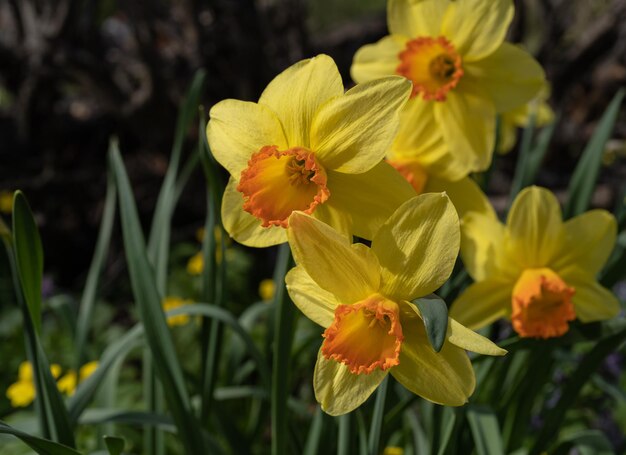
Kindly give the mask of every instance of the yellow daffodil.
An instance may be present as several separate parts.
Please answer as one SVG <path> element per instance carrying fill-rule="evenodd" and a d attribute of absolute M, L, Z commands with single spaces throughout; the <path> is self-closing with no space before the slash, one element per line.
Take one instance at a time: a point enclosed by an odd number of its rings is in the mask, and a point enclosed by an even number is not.
<path fill-rule="evenodd" d="M 412 300 L 432 293 L 444 283 L 451 273 L 458 253 L 460 236 L 457 213 L 445 194 L 430 193 L 415 197 L 401 205 L 380 228 L 374 237 L 370 249 L 362 244 L 351 244 L 348 239 L 329 226 L 302 212 L 295 212 L 289 219 L 288 238 L 297 265 L 286 277 L 287 289 L 293 301 L 308 318 L 325 328 L 323 343 L 318 355 L 313 381 L 316 397 L 325 411 L 333 416 L 350 412 L 366 400 L 388 373 L 412 392 L 436 403 L 462 406 L 475 388 L 475 377 L 465 349 L 491 355 L 501 355 L 505 352 L 488 340 L 466 328 L 452 319 L 448 320 L 447 338 L 440 352 L 436 353 L 429 343 L 420 312 Z"/>
<path fill-rule="evenodd" d="M 503 154 L 508 153 L 515 145 L 517 138 L 517 129 L 527 127 L 533 115 L 535 126 L 540 127 L 548 125 L 554 121 L 554 113 L 549 105 L 546 101 L 547 94 L 540 96 L 528 103 L 520 106 L 510 111 L 503 113 L 500 118 L 498 137 L 498 145 L 497 149 L 498 153 Z"/>
<path fill-rule="evenodd" d="M 515 10 L 511 0 L 387 0 L 387 17 L 390 34 L 374 44 L 364 46 L 355 55 L 351 73 L 354 81 L 363 82 L 392 74 L 404 76 L 413 83 L 412 99 L 407 103 L 404 121 L 410 133 L 402 137 L 402 148 L 414 158 L 419 152 L 420 162 L 429 165 L 428 173 L 444 174 L 449 181 L 457 181 L 472 172 L 484 170 L 489 166 L 494 148 L 496 113 L 506 112 L 531 100 L 545 83 L 543 69 L 529 54 L 518 47 L 503 41 Z"/>
<path fill-rule="evenodd" d="M 85 380 L 95 372 L 99 364 L 99 361 L 92 361 L 83 365 L 79 370 L 78 376 L 74 370 L 67 371 L 66 374 L 57 381 L 57 388 L 63 393 L 69 396 L 73 395 L 76 391 L 77 385 Z"/>
<path fill-rule="evenodd" d="M 303 211 L 345 232 L 371 239 L 376 230 L 393 210 L 413 195 L 412 189 L 392 167 L 382 161 L 398 129 L 398 114 L 410 95 L 411 84 L 401 77 L 389 77 L 356 86 L 345 93 L 339 72 L 333 60 L 324 54 L 291 66 L 270 82 L 257 103 L 234 100 L 223 100 L 211 109 L 207 130 L 208 139 L 214 157 L 232 174 L 223 197 L 222 218 L 227 232 L 239 242 L 249 246 L 268 246 L 285 242 L 289 215 L 294 211 Z"/>
<path fill-rule="evenodd" d="M 564 222 L 562 220 L 560 207 L 554 195 L 544 188 L 531 187 L 522 191 L 513 203 L 505 226 L 492 218 L 476 213 L 469 213 L 462 219 L 462 237 L 461 256 L 468 271 L 475 281 L 452 305 L 450 315 L 469 327 L 478 329 L 502 317 L 510 318 L 514 329 L 521 337 L 547 338 L 561 336 L 569 330 L 569 322 L 577 318 L 584 322 L 609 319 L 619 312 L 619 304 L 615 296 L 596 281 L 596 276 L 602 268 L 612 250 L 616 240 L 616 220 L 610 213 L 603 210 L 593 210 Z"/>
<path fill-rule="evenodd" d="M 193 303 L 193 301 L 180 298 L 181 297 L 174 297 L 170 296 L 165 298 L 162 303 L 162 307 L 165 312 L 178 308 L 185 305 Z M 167 316 L 167 324 L 171 327 L 185 325 L 190 321 L 189 315 L 183 314 L 173 316 Z"/>
<path fill-rule="evenodd" d="M 34 401 L 36 394 L 36 390 L 33 377 L 33 371 L 31 363 L 27 361 L 21 363 L 18 370 L 18 380 L 9 386 L 6 392 L 6 395 L 9 399 L 12 407 L 25 407 L 29 405 Z M 51 374 L 55 379 L 59 377 L 62 369 L 59 364 L 51 364 L 50 366 Z"/>

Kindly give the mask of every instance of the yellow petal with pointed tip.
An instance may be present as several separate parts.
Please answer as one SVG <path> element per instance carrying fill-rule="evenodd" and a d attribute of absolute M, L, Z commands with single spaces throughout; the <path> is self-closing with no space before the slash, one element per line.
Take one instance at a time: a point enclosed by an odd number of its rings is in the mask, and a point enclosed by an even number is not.
<path fill-rule="evenodd" d="M 233 239 L 244 245 L 254 247 L 265 247 L 285 243 L 287 240 L 286 230 L 281 227 L 272 226 L 267 228 L 261 227 L 261 221 L 249 213 L 243 210 L 243 197 L 241 193 L 236 190 L 237 185 L 237 181 L 231 177 L 225 189 L 222 201 L 222 207 L 221 211 L 223 224 L 225 229 Z"/>
<path fill-rule="evenodd" d="M 363 46 L 358 50 L 354 56 L 350 72 L 353 80 L 358 83 L 362 83 L 387 76 L 396 74 L 396 69 L 400 62 L 398 55 L 404 48 L 406 44 L 406 38 L 395 35 L 388 35 L 375 43 Z"/>
<path fill-rule="evenodd" d="M 311 124 L 314 116 L 322 104 L 334 97 L 341 96 L 344 90 L 341 78 L 333 59 L 326 55 L 319 55 L 313 58 L 301 61 L 288 68 L 272 80 L 263 92 L 259 100 L 259 104 L 267 105 L 274 111 L 281 122 L 290 147 L 300 146 L 309 148 L 309 136 Z"/>
<path fill-rule="evenodd" d="M 345 414 L 352 411 L 361 405 L 370 396 L 387 374 L 387 371 L 377 370 L 369 374 L 352 374 L 347 366 L 336 361 L 325 359 L 320 350 L 316 363 L 313 380 L 314 391 L 317 400 L 325 412 L 334 416 Z"/>
<path fill-rule="evenodd" d="M 411 300 L 432 293 L 446 281 L 452 271 L 459 249 L 460 235 L 458 218 L 455 208 L 444 193 L 428 193 L 413 198 L 401 205 L 381 227 L 372 241 L 372 249 L 378 258 L 381 266 L 381 293 L 399 300 Z"/>
<path fill-rule="evenodd" d="M 470 212 L 476 212 L 497 220 L 496 214 L 489 200 L 474 180 L 469 177 L 465 177 L 455 182 L 443 179 L 433 175 L 429 177 L 424 192 L 446 192 L 448 196 L 454 205 L 460 218 Z"/>
<path fill-rule="evenodd" d="M 520 264 L 527 268 L 542 267 L 550 263 L 551 258 L 555 257 L 555 253 L 561 249 L 563 223 L 560 206 L 555 196 L 547 189 L 534 186 L 521 191 L 513 203 L 507 219 L 507 231 L 511 253 Z"/>
<path fill-rule="evenodd" d="M 450 2 L 447 0 L 389 0 L 387 3 L 387 20 L 390 33 L 405 36 L 411 38 L 422 36 L 439 36 L 441 24 L 446 9 Z"/>
<path fill-rule="evenodd" d="M 468 272 L 474 280 L 479 281 L 503 272 L 502 252 L 504 244 L 505 227 L 494 217 L 476 212 L 470 212 L 464 216 L 461 222 L 461 257 Z"/>
<path fill-rule="evenodd" d="M 614 215 L 604 210 L 592 210 L 568 220 L 563 226 L 565 236 L 559 250 L 554 253 L 554 257 L 549 266 L 557 271 L 571 265 L 576 265 L 587 272 L 589 276 L 594 276 L 599 273 L 608 259 L 615 245 L 617 233 L 617 225 Z"/>
<path fill-rule="evenodd" d="M 497 320 L 510 314 L 513 283 L 511 282 L 499 280 L 486 280 L 477 282 L 473 284 L 462 292 L 460 296 L 454 301 L 450 309 L 449 316 L 470 329 L 476 330 L 488 325 Z"/>
<path fill-rule="evenodd" d="M 210 119 L 206 128 L 207 137 L 212 154 L 221 165 L 226 168 L 233 177 L 238 180 L 242 171 L 246 168 L 251 155 L 257 152 L 264 146 L 275 145 L 281 150 L 286 150 L 287 142 L 280 122 L 274 113 L 267 107 L 250 102 L 229 99 L 219 102 L 210 109 Z"/>
<path fill-rule="evenodd" d="M 491 158 L 494 147 L 496 115 L 495 108 L 491 101 L 477 94 L 466 91 L 452 91 L 447 94 L 446 101 L 435 105 L 435 118 L 442 130 L 444 138 L 454 159 L 466 170 L 465 176 L 471 172 L 486 170 L 491 162 Z"/>
<path fill-rule="evenodd" d="M 464 65 L 465 78 L 472 79 L 490 96 L 498 112 L 506 112 L 527 103 L 537 96 L 545 85 L 545 73 L 537 61 L 527 52 L 519 47 L 509 43 L 503 43 L 500 47 L 490 55 L 482 60 Z"/>
<path fill-rule="evenodd" d="M 357 85 L 341 97 L 335 98 L 322 106 L 312 122 L 310 144 L 318 159 L 327 171 L 331 170 L 347 173 L 362 173 L 368 171 L 382 160 L 396 135 L 399 125 L 399 112 L 408 99 L 411 89 L 411 83 L 405 79 L 398 76 L 393 76 Z"/>
<path fill-rule="evenodd" d="M 400 356 L 400 364 L 390 370 L 393 377 L 410 391 L 434 403 L 452 406 L 460 406 L 466 403 L 475 388 L 475 375 L 465 350 L 445 341 L 443 347 L 439 353 L 435 352 L 427 339 L 423 323 L 418 317 L 403 320 L 403 333 L 405 337 Z"/>
<path fill-rule="evenodd" d="M 560 275 L 567 284 L 575 289 L 575 292 L 571 299 L 577 318 L 585 323 L 610 319 L 618 315 L 620 311 L 620 304 L 618 300 L 612 292 L 601 285 L 596 281 L 595 276 L 589 274 L 587 270 L 582 269 L 575 267 L 562 271 Z"/>
<path fill-rule="evenodd" d="M 369 250 L 358 250 L 351 247 L 350 241 L 323 222 L 301 212 L 294 212 L 289 219 L 288 236 L 294 259 L 321 288 L 333 294 L 343 304 L 350 304 L 364 299 L 378 290 L 380 278 L 378 261 L 373 253 Z"/>
<path fill-rule="evenodd" d="M 506 355 L 507 351 L 499 347 L 490 340 L 469 329 L 453 319 L 449 317 L 448 324 L 447 340 L 451 343 L 463 349 L 485 355 L 498 356 Z"/>
<path fill-rule="evenodd" d="M 360 174 L 346 174 L 335 172 L 328 172 L 328 186 L 331 192 L 331 196 L 325 204 L 331 210 L 341 214 L 346 217 L 352 234 L 367 239 L 372 239 L 377 230 L 402 203 L 415 196 L 415 192 L 408 182 L 394 169 L 387 163 L 381 162 L 373 168 L 367 172 Z"/>
<path fill-rule="evenodd" d="M 287 290 L 292 300 L 295 304 L 304 314 L 309 319 L 325 328 L 333 324 L 335 307 L 342 303 L 337 301 L 336 297 L 331 293 L 324 290 L 309 276 L 303 268 L 298 266 L 290 270 L 285 279 Z"/>
<path fill-rule="evenodd" d="M 486 57 L 492 53 L 500 46 L 504 39 L 514 14 L 514 8 L 511 0 L 464 0 L 451 2 L 445 12 L 441 27 L 441 34 L 451 40 L 457 51 L 462 55 L 465 62 L 476 61 Z"/>

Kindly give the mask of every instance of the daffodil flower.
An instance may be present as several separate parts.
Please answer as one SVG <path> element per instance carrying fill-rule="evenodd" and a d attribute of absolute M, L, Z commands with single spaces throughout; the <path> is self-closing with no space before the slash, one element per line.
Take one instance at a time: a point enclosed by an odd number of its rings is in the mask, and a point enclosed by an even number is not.
<path fill-rule="evenodd" d="M 316 398 L 324 411 L 332 415 L 340 415 L 352 411 L 366 400 L 388 373 L 412 392 L 436 403 L 455 406 L 464 404 L 475 388 L 475 375 L 465 350 L 491 355 L 501 355 L 506 352 L 449 317 L 446 341 L 438 354 L 429 343 L 420 312 L 412 300 L 430 294 L 440 287 L 450 275 L 458 253 L 460 236 L 456 211 L 445 194 L 430 193 L 412 198 L 399 207 L 381 227 L 374 237 L 370 248 L 362 244 L 353 244 L 331 227 L 301 212 L 295 212 L 289 219 L 288 237 L 297 266 L 289 272 L 286 278 L 288 292 L 297 307 L 310 319 L 325 328 L 324 339 L 318 356 L 313 380 Z"/>
<path fill-rule="evenodd" d="M 547 338 L 560 336 L 568 331 L 570 322 L 576 318 L 583 322 L 599 321 L 611 318 L 619 312 L 619 303 L 613 294 L 597 282 L 596 277 L 611 253 L 616 240 L 616 220 L 608 211 L 593 210 L 563 222 L 558 201 L 550 191 L 536 186 L 522 191 L 515 200 L 508 217 L 506 226 L 494 219 L 477 213 L 469 213 L 462 219 L 462 235 L 461 256 L 468 271 L 475 281 L 451 306 L 451 316 L 471 328 L 478 329 L 502 317 L 511 319 L 514 330 L 522 337 Z"/>
<path fill-rule="evenodd" d="M 398 129 L 398 116 L 411 91 L 411 84 L 401 77 L 389 77 L 356 86 L 345 93 L 337 67 L 331 57 L 321 55 L 292 65 L 270 82 L 257 103 L 226 99 L 211 108 L 207 131 L 208 140 L 214 157 L 232 174 L 223 196 L 222 217 L 225 229 L 237 241 L 249 246 L 263 247 L 285 242 L 289 215 L 296 210 L 305 212 L 347 233 L 370 239 L 376 230 L 393 210 L 413 195 L 412 189 L 391 166 L 382 161 Z"/>
<path fill-rule="evenodd" d="M 445 177 L 448 181 L 458 181 L 472 172 L 484 170 L 489 166 L 494 148 L 496 113 L 508 111 L 531 100 L 545 84 L 544 72 L 538 63 L 524 50 L 503 41 L 514 13 L 513 3 L 509 0 L 389 0 L 387 4 L 387 17 L 390 34 L 374 44 L 363 46 L 355 55 L 351 73 L 356 82 L 366 82 L 392 73 L 406 77 L 413 85 L 412 97 L 405 109 L 402 121 L 405 132 L 394 146 L 397 155 L 402 154 L 417 158 L 427 173 Z"/>

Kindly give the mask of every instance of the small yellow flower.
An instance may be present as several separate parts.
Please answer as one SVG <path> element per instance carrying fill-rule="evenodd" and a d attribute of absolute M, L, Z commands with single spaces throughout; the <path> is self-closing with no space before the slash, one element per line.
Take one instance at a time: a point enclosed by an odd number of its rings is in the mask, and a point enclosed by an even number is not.
<path fill-rule="evenodd" d="M 462 235 L 461 256 L 468 271 L 475 281 L 452 305 L 450 315 L 470 328 L 479 329 L 502 317 L 510 319 L 516 332 L 522 337 L 545 338 L 560 336 L 569 330 L 569 322 L 578 317 L 583 323 L 608 319 L 619 313 L 619 303 L 613 294 L 597 282 L 596 278 L 610 254 L 616 241 L 617 224 L 613 215 L 603 210 L 592 210 L 563 223 L 559 202 L 549 190 L 532 186 L 519 193 L 510 210 L 506 225 L 490 217 L 471 212 L 462 219 Z"/>
<path fill-rule="evenodd" d="M 502 355 L 506 352 L 488 340 L 449 318 L 447 338 L 440 352 L 436 353 L 429 344 L 421 314 L 412 300 L 432 293 L 446 281 L 452 271 L 458 253 L 460 237 L 458 219 L 455 209 L 445 194 L 430 193 L 415 197 L 400 206 L 380 228 L 374 237 L 370 249 L 362 244 L 351 244 L 347 238 L 322 222 L 301 212 L 295 212 L 289 219 L 289 241 L 297 266 L 289 272 L 286 278 L 287 289 L 293 301 L 306 316 L 326 329 L 318 356 L 313 379 L 315 395 L 323 410 L 334 416 L 352 411 L 366 400 L 388 373 L 412 392 L 436 403 L 457 406 L 465 403 L 475 388 L 474 372 L 465 350 L 491 355 Z"/>
<path fill-rule="evenodd" d="M 60 391 L 65 394 L 69 396 L 73 395 L 75 392 L 77 384 L 77 376 L 75 371 L 69 370 L 66 374 L 57 381 L 57 386 Z"/>
<path fill-rule="evenodd" d="M 9 399 L 13 407 L 25 407 L 32 403 L 36 395 L 36 390 L 33 378 L 33 371 L 31 363 L 27 361 L 20 363 L 18 371 L 18 380 L 9 387 L 6 392 L 6 395 Z M 62 368 L 57 364 L 51 364 L 50 368 L 52 376 L 56 379 L 60 376 Z"/>
<path fill-rule="evenodd" d="M 538 63 L 523 49 L 503 41 L 514 14 L 513 2 L 509 0 L 387 0 L 387 17 L 390 34 L 374 44 L 364 46 L 356 52 L 351 70 L 352 78 L 357 82 L 371 81 L 386 75 L 397 74 L 411 80 L 413 89 L 411 99 L 404 108 L 400 134 L 393 147 L 395 157 L 419 158 L 421 166 L 427 169 L 428 175 L 435 174 L 456 182 L 470 173 L 486 169 L 491 161 L 495 137 L 496 113 L 507 112 L 531 100 L 545 84 L 544 72 Z"/>
<path fill-rule="evenodd" d="M 273 279 L 265 279 L 260 282 L 258 292 L 263 301 L 270 301 L 274 296 L 276 287 Z"/>
<path fill-rule="evenodd" d="M 85 364 L 80 368 L 79 373 L 79 381 L 81 382 L 85 380 L 91 376 L 99 366 L 99 362 L 97 361 L 92 361 Z"/>
<path fill-rule="evenodd" d="M 201 251 L 194 255 L 188 260 L 186 270 L 191 275 L 201 275 L 204 269 L 203 255 Z"/>
<path fill-rule="evenodd" d="M 347 233 L 370 239 L 393 210 L 413 195 L 412 188 L 382 159 L 397 132 L 399 112 L 408 99 L 412 84 L 397 76 L 384 78 L 354 87 L 345 93 L 340 74 L 333 60 L 324 54 L 292 65 L 270 82 L 257 103 L 225 99 L 211 109 L 207 130 L 208 140 L 216 160 L 228 170 L 231 176 L 223 197 L 222 217 L 226 231 L 237 241 L 249 246 L 263 247 L 285 242 L 289 215 L 294 211 L 303 211 Z"/>
<path fill-rule="evenodd" d="M 0 192 L 0 213 L 11 214 L 13 206 L 13 192 L 4 190 Z"/>
<path fill-rule="evenodd" d="M 193 301 L 180 298 L 181 297 L 166 297 L 163 302 L 162 305 L 163 310 L 166 312 L 185 305 L 193 303 Z M 185 325 L 190 321 L 189 315 L 181 314 L 182 315 L 170 316 L 167 317 L 167 322 L 170 327 Z"/>

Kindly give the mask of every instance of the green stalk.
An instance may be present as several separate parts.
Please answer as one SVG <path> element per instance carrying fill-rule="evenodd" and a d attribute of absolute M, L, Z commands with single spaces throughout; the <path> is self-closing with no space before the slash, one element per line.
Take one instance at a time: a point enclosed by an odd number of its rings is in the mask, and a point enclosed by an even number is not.
<path fill-rule="evenodd" d="M 384 414 L 384 410 L 388 388 L 389 379 L 387 375 L 381 383 L 376 393 L 376 398 L 369 436 L 369 451 L 371 455 L 378 455 L 380 444 L 381 434 Z"/>
<path fill-rule="evenodd" d="M 273 359 L 272 370 L 271 410 L 272 424 L 272 455 L 282 455 L 287 453 L 287 401 L 289 393 L 289 376 L 291 360 L 291 347 L 293 339 L 293 331 L 295 316 L 294 308 L 287 294 L 284 279 L 287 272 L 291 265 L 291 253 L 288 244 L 281 244 L 279 249 L 278 257 L 274 275 L 274 280 L 276 284 L 276 293 L 274 299 L 275 307 Z"/>
<path fill-rule="evenodd" d="M 339 417 L 338 420 L 339 431 L 338 432 L 338 448 L 337 455 L 350 455 L 350 414 L 346 414 Z"/>

